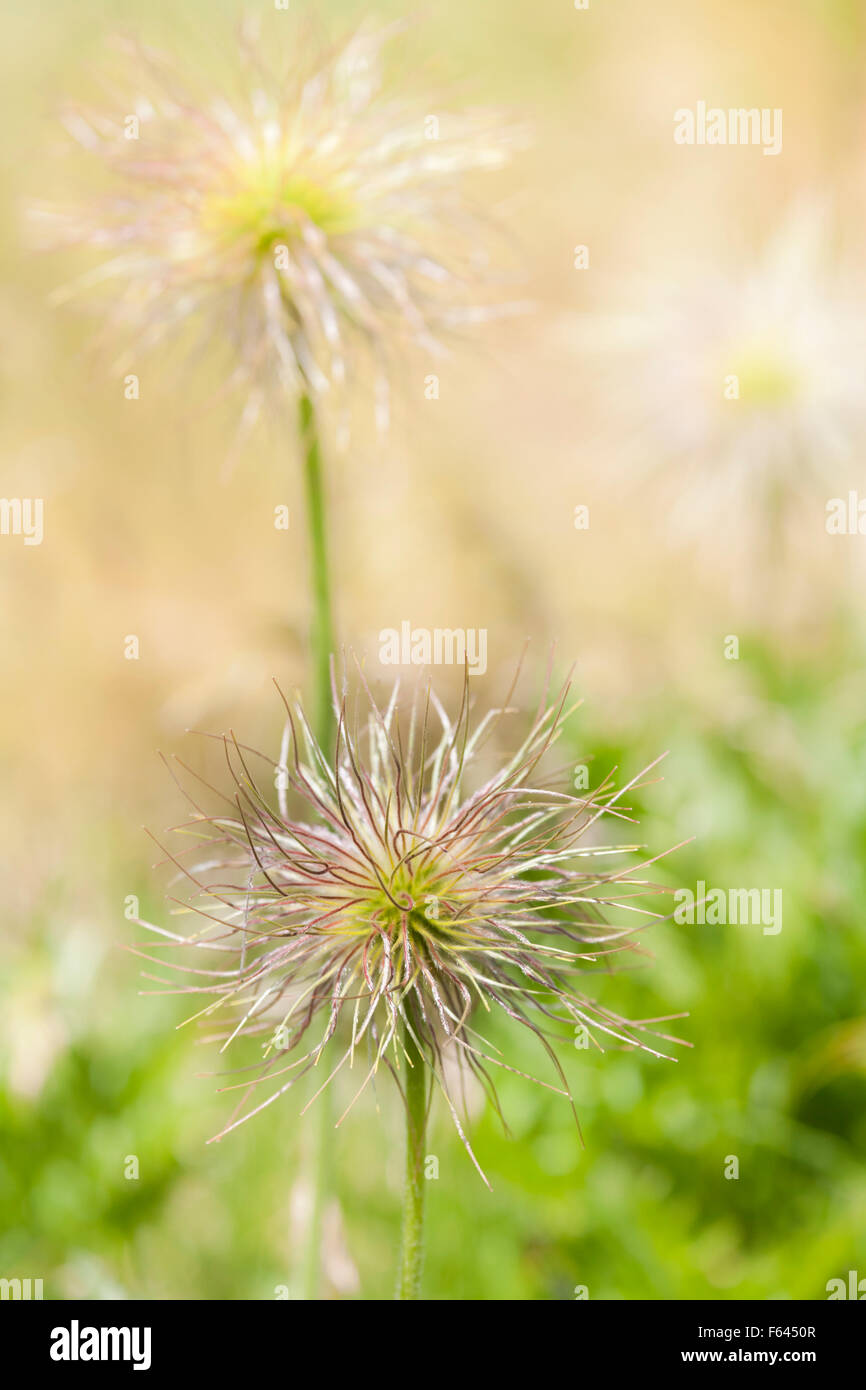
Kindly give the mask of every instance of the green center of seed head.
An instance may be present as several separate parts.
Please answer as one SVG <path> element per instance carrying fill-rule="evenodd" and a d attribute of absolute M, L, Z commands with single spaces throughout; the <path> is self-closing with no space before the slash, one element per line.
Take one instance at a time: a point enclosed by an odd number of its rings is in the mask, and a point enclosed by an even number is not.
<path fill-rule="evenodd" d="M 246 164 L 235 176 L 230 186 L 223 186 L 205 201 L 203 220 L 206 229 L 221 241 L 251 245 L 257 255 L 267 255 L 276 244 L 297 238 L 305 222 L 313 223 L 323 234 L 332 236 L 349 230 L 355 223 L 355 211 L 352 201 L 334 181 L 329 185 L 288 166 L 283 160 L 277 161 L 264 159 L 254 164 Z"/>
<path fill-rule="evenodd" d="M 732 369 L 739 382 L 739 397 L 743 404 L 759 409 L 770 409 L 788 404 L 797 396 L 800 386 L 800 379 L 795 363 L 781 345 L 767 342 L 756 342 L 747 345 L 740 353 Z"/>
<path fill-rule="evenodd" d="M 387 892 L 383 890 L 373 893 L 363 908 L 359 908 L 356 925 L 367 932 L 373 923 L 384 928 L 391 940 L 397 942 L 402 940 L 405 923 L 411 938 L 419 945 L 425 940 L 452 941 L 456 933 L 450 922 L 452 910 L 448 900 L 448 877 L 444 874 L 434 872 L 416 876 L 401 869 L 387 885 Z"/>

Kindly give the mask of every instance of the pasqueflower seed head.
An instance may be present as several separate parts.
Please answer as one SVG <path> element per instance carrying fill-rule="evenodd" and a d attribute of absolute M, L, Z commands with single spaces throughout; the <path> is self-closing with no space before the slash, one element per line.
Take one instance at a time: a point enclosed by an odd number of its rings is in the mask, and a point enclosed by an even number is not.
<path fill-rule="evenodd" d="M 492 221 L 474 205 L 466 176 L 503 167 L 520 135 L 489 110 L 458 114 L 391 95 L 383 73 L 383 48 L 399 26 L 378 30 L 364 27 L 332 49 L 298 27 L 287 64 L 244 29 L 239 45 L 240 79 L 225 92 L 199 91 L 166 57 L 134 41 L 118 40 L 121 62 L 106 109 L 69 108 L 65 127 L 97 164 L 103 190 L 83 199 L 79 208 L 36 207 L 44 245 L 91 247 L 110 255 L 56 297 L 87 295 L 104 313 L 111 336 L 127 343 L 123 368 L 193 323 L 205 345 L 228 344 L 230 385 L 243 390 L 245 427 L 252 426 L 267 398 L 345 396 L 346 382 L 371 368 L 379 424 L 387 423 L 390 370 L 410 342 L 432 355 L 443 350 L 446 333 L 516 306 L 503 303 L 488 251 Z"/>
<path fill-rule="evenodd" d="M 609 972 L 615 953 L 636 950 L 635 932 L 647 922 L 665 915 L 643 905 L 645 895 L 663 891 L 648 881 L 636 847 L 604 843 L 598 829 L 605 818 L 630 819 L 621 799 L 639 778 L 616 790 L 608 777 L 591 795 L 553 789 L 541 766 L 568 718 L 569 686 L 541 709 L 516 752 L 490 760 L 491 745 L 510 707 L 492 710 L 473 728 L 466 684 L 459 713 L 453 723 L 430 687 L 402 713 L 397 687 L 381 710 L 363 679 L 352 706 L 339 706 L 336 756 L 326 759 L 298 702 L 286 702 L 287 722 L 278 763 L 224 736 L 229 794 L 199 780 L 207 799 L 217 794 L 217 810 L 204 809 L 202 794 L 189 795 L 194 817 L 182 827 L 193 846 L 168 856 L 192 892 L 182 901 L 200 922 L 187 937 L 146 922 L 169 954 L 192 947 L 186 985 L 151 975 L 164 989 L 207 998 L 195 1017 L 227 1049 L 244 1035 L 260 1039 L 259 1059 L 232 1088 L 240 1091 L 239 1106 L 218 1137 L 267 1107 L 324 1058 L 321 1090 L 342 1070 L 361 1070 L 356 1099 L 382 1068 L 405 1077 L 407 1037 L 428 1065 L 470 1154 L 453 1085 L 463 1068 L 474 1074 L 499 1109 L 490 1068 L 513 1070 L 484 1036 L 484 1019 L 497 1012 L 530 1030 L 554 1067 L 553 1090 L 571 1096 L 551 1039 L 584 1037 L 586 1046 L 639 1047 L 658 1056 L 661 1018 L 626 1022 L 574 987 L 574 978 L 597 967 Z M 276 779 L 276 797 L 266 796 L 258 767 Z"/>

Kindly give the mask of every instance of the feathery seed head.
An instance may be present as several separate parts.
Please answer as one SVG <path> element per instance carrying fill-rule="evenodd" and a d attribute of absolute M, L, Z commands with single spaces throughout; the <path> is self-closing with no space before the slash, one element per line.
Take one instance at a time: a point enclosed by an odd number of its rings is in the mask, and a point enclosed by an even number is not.
<path fill-rule="evenodd" d="M 510 708 L 494 710 L 472 728 L 466 683 L 458 717 L 452 723 L 431 689 L 402 716 L 397 687 L 382 711 L 364 682 L 358 710 L 340 705 L 337 754 L 332 764 L 324 757 L 298 703 L 287 703 L 287 722 L 277 772 L 277 806 L 263 793 L 254 764 L 273 770 L 274 763 L 228 737 L 223 740 L 232 794 L 218 793 L 222 809 L 207 812 L 193 794 L 192 851 L 169 856 L 194 891 L 185 908 L 200 915 L 202 925 L 186 938 L 147 923 L 169 950 L 192 945 L 194 962 L 185 988 L 155 976 L 171 991 L 210 996 L 197 1016 L 227 1048 L 243 1035 L 260 1039 L 260 1059 L 240 1084 L 241 1102 L 223 1134 L 276 1100 L 326 1055 L 322 1086 L 345 1068 L 362 1070 L 359 1095 L 382 1067 L 404 1076 L 408 1036 L 427 1062 L 466 1144 L 447 1063 L 451 1058 L 475 1075 L 498 1107 L 489 1067 L 510 1068 L 482 1032 L 484 1016 L 499 1012 L 533 1032 L 555 1068 L 555 1090 L 569 1096 L 567 1080 L 548 1036 L 574 1041 L 577 1028 L 601 1051 L 606 1042 L 653 1052 L 663 1019 L 626 1022 L 574 987 L 573 978 L 598 966 L 608 971 L 616 951 L 635 951 L 634 932 L 657 914 L 640 904 L 646 894 L 662 891 L 647 880 L 635 846 L 602 844 L 597 827 L 608 817 L 630 818 L 620 799 L 637 780 L 616 791 L 610 778 L 588 796 L 552 789 L 541 766 L 567 718 L 568 685 L 553 703 L 542 707 L 522 745 L 486 768 L 491 740 Z M 609 923 L 610 908 L 619 908 L 625 921 Z"/>
<path fill-rule="evenodd" d="M 750 555 L 766 548 L 769 524 L 775 529 L 799 494 L 835 486 L 841 470 L 853 466 L 866 423 L 861 365 L 866 349 L 866 328 L 858 299 L 860 279 L 851 264 L 833 262 L 830 208 L 811 198 L 796 201 L 755 263 L 724 273 L 705 269 L 633 286 L 628 303 L 641 305 L 639 312 L 588 317 L 570 338 L 598 364 L 611 352 L 603 377 L 611 392 L 606 417 L 617 425 L 611 444 L 611 466 L 623 479 L 653 475 L 667 492 L 671 528 L 680 536 L 698 535 L 707 524 L 739 542 Z"/>
<path fill-rule="evenodd" d="M 132 41 L 119 43 L 124 60 L 121 101 L 137 115 L 123 119 L 115 85 L 112 112 L 75 108 L 66 114 L 66 128 L 107 174 L 109 188 L 76 209 L 34 208 L 48 244 L 85 245 L 114 254 L 56 298 L 111 288 L 111 300 L 99 297 L 113 331 L 124 330 L 132 353 L 155 347 L 188 322 L 195 322 L 205 344 L 230 340 L 231 382 L 245 392 L 244 426 L 250 428 L 268 396 L 323 395 L 333 387 L 343 388 L 365 357 L 372 358 L 380 426 L 386 423 L 390 364 L 410 341 L 430 354 L 445 350 L 441 337 L 462 325 L 519 307 L 493 302 L 486 219 L 473 209 L 464 177 L 474 171 L 497 169 L 507 163 L 517 135 L 490 112 L 429 114 L 429 108 L 385 94 L 383 48 L 398 26 L 378 31 L 362 28 L 332 51 L 299 31 L 287 70 L 278 69 L 253 34 L 242 32 L 243 81 L 237 94 L 200 97 L 165 57 Z"/>

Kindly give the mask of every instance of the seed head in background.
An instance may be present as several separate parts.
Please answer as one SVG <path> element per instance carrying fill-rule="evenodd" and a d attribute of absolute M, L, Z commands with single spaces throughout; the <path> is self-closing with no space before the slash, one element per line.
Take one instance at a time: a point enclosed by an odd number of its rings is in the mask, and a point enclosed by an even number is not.
<path fill-rule="evenodd" d="M 766 548 L 767 540 L 783 530 L 788 510 L 797 497 L 818 498 L 822 512 L 827 495 L 843 494 L 860 454 L 866 421 L 861 368 L 866 348 L 862 279 L 850 263 L 835 264 L 832 255 L 836 235 L 828 201 L 803 195 L 794 202 L 759 258 L 726 274 L 706 265 L 629 286 L 632 310 L 571 318 L 560 339 L 577 348 L 589 372 L 605 364 L 593 386 L 615 433 L 606 444 L 611 470 L 628 490 L 643 479 L 668 499 L 671 532 L 694 541 L 724 526 L 728 536 L 741 538 L 734 557 Z"/>
<path fill-rule="evenodd" d="M 96 163 L 103 190 L 69 208 L 47 205 L 33 209 L 44 245 L 86 246 L 108 256 L 56 297 L 85 297 L 106 313 L 105 334 L 128 345 L 120 369 L 189 327 L 204 346 L 229 345 L 228 383 L 243 396 L 242 432 L 252 427 L 268 399 L 344 397 L 346 384 L 372 369 L 378 424 L 387 424 L 390 373 L 410 342 L 430 355 L 444 351 L 442 335 L 515 306 L 501 303 L 502 276 L 491 270 L 489 217 L 474 205 L 466 176 L 504 167 L 520 135 L 489 110 L 457 114 L 390 94 L 384 72 L 384 49 L 401 25 L 380 29 L 365 26 L 332 48 L 300 24 L 282 15 L 292 32 L 282 66 L 277 44 L 267 50 L 250 23 L 243 27 L 238 45 L 239 79 L 225 91 L 201 91 L 166 57 L 130 39 L 116 41 L 119 61 L 104 110 L 73 106 L 65 112 L 64 126 Z M 338 412 L 345 439 L 347 412 L 342 403 Z"/>
<path fill-rule="evenodd" d="M 297 701 L 288 702 L 285 734 L 278 763 L 225 736 L 228 793 L 204 784 L 189 797 L 194 816 L 181 829 L 194 844 L 169 857 L 192 892 L 182 909 L 196 914 L 198 926 L 185 937 L 142 921 L 159 936 L 174 964 L 178 948 L 192 947 L 187 984 L 151 975 L 165 990 L 209 997 L 195 1016 L 226 1049 L 243 1036 L 259 1039 L 260 1058 L 232 1088 L 241 1092 L 238 1108 L 217 1139 L 268 1106 L 326 1057 L 321 1091 L 340 1071 L 361 1069 L 355 1100 L 384 1067 L 400 1084 L 419 1059 L 437 1083 L 470 1156 L 453 1079 L 463 1067 L 475 1075 L 499 1110 L 491 1067 L 514 1071 L 484 1038 L 484 1019 L 497 1012 L 533 1032 L 555 1070 L 553 1089 L 571 1098 L 551 1037 L 572 1043 L 579 1028 L 590 1046 L 639 1047 L 655 1055 L 665 1019 L 623 1020 L 574 987 L 573 978 L 597 968 L 609 972 L 617 952 L 635 952 L 639 927 L 665 916 L 642 905 L 646 895 L 665 891 L 650 883 L 637 846 L 604 843 L 598 828 L 605 818 L 631 820 L 620 800 L 639 779 L 615 791 L 610 777 L 587 796 L 553 788 L 542 766 L 568 720 L 568 684 L 551 704 L 545 699 L 517 751 L 490 759 L 492 737 L 501 746 L 502 721 L 516 712 L 506 704 L 472 726 L 466 681 L 460 711 L 452 722 L 431 688 L 402 712 L 397 686 L 382 710 L 362 678 L 357 696 L 339 706 L 336 758 L 325 758 Z M 261 767 L 269 784 L 277 771 L 277 807 L 262 790 Z M 216 792 L 220 805 L 212 812 L 200 804 Z"/>

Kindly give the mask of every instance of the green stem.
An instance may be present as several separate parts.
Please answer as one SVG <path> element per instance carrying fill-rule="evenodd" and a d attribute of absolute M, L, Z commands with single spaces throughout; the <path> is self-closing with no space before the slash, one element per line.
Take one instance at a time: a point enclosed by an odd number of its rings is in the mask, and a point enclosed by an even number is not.
<path fill-rule="evenodd" d="M 333 1184 L 333 1157 L 334 1141 L 333 1110 L 330 1086 L 326 1086 L 316 1101 L 313 1108 L 317 1122 L 314 1132 L 314 1144 L 312 1156 L 312 1199 L 303 1271 L 302 1296 L 305 1300 L 313 1301 L 319 1298 L 321 1287 L 320 1275 L 325 1211 Z"/>
<path fill-rule="evenodd" d="M 304 452 L 304 470 L 311 566 L 313 612 L 311 626 L 313 688 L 310 718 L 312 728 L 326 758 L 332 758 L 336 726 L 331 695 L 330 661 L 335 645 L 327 546 L 326 512 L 321 451 L 314 408 L 309 396 L 303 395 L 299 405 L 299 425 Z M 332 1186 L 334 1135 L 331 1089 L 327 1085 L 314 1103 L 317 1120 L 312 1158 L 312 1202 L 302 1281 L 302 1297 L 308 1300 L 318 1299 L 321 1289 L 320 1275 L 324 1217 Z"/>
<path fill-rule="evenodd" d="M 407 1138 L 402 1238 L 396 1300 L 415 1300 L 420 1298 L 424 1245 L 423 1239 L 425 1183 L 424 1171 L 427 1112 L 427 1070 L 425 1061 L 407 1027 L 404 1032 L 404 1043 L 408 1059 L 406 1071 L 406 1104 Z"/>
<path fill-rule="evenodd" d="M 311 634 L 314 685 L 313 689 L 312 722 L 313 730 L 327 758 L 331 756 L 335 725 L 331 694 L 330 661 L 335 645 L 327 548 L 325 498 L 321 452 L 314 408 L 309 396 L 303 395 L 299 407 L 299 422 L 305 454 L 305 482 L 309 539 L 311 556 L 313 614 Z"/>

